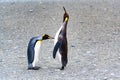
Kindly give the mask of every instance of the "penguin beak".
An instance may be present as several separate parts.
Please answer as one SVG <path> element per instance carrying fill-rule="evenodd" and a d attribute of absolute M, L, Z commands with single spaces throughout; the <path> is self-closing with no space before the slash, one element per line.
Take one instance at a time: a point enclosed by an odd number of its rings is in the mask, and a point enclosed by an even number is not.
<path fill-rule="evenodd" d="M 54 39 L 52 36 L 51 39 Z"/>
<path fill-rule="evenodd" d="M 49 37 L 49 39 L 54 39 L 54 37 Z"/>

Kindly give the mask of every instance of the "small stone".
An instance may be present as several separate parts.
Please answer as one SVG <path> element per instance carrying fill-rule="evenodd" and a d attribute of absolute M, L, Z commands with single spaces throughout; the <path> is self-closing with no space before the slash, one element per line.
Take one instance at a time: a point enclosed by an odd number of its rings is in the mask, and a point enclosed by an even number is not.
<path fill-rule="evenodd" d="M 64 75 L 66 73 L 60 73 Z"/>
<path fill-rule="evenodd" d="M 81 61 L 79 60 L 74 61 L 77 63 L 78 63 Z"/>
<path fill-rule="evenodd" d="M 32 9 L 28 11 L 32 13 L 34 11 Z"/>
<path fill-rule="evenodd" d="M 18 47 L 19 46 L 15 46 L 14 48 L 13 46 L 13 49 L 17 49 Z"/>
<path fill-rule="evenodd" d="M 108 70 L 104 70 L 104 72 L 108 72 Z"/>
<path fill-rule="evenodd" d="M 52 70 L 50 73 L 54 73 Z"/>
<path fill-rule="evenodd" d="M 93 8 L 92 4 L 91 6 L 90 4 L 90 8 Z"/>
<path fill-rule="evenodd" d="M 116 74 L 112 73 L 109 75 L 113 76 Z"/>
<path fill-rule="evenodd" d="M 120 57 L 117 58 L 120 60 Z"/>
<path fill-rule="evenodd" d="M 55 69 L 56 72 L 60 71 L 60 69 Z"/>
<path fill-rule="evenodd" d="M 107 76 L 106 78 L 105 76 L 103 80 L 108 80 Z"/>
<path fill-rule="evenodd" d="M 71 45 L 71 47 L 76 47 L 73 45 Z"/>
<path fill-rule="evenodd" d="M 11 2 L 11 5 L 14 5 L 15 3 L 16 2 Z"/>
<path fill-rule="evenodd" d="M 113 35 L 118 35 L 118 32 L 113 32 Z"/>
<path fill-rule="evenodd" d="M 47 69 L 49 67 L 44 67 L 42 68 Z"/>
<path fill-rule="evenodd" d="M 86 73 L 86 70 L 83 70 L 82 73 Z"/>
<path fill-rule="evenodd" d="M 88 54 L 89 54 L 92 52 L 90 51 L 85 52 Z"/>
<path fill-rule="evenodd" d="M 85 22 L 80 21 L 82 22 L 78 22 L 82 24 Z"/>
<path fill-rule="evenodd" d="M 104 8 L 104 11 L 109 10 L 106 8 Z"/>
<path fill-rule="evenodd" d="M 1 58 L 0 61 L 1 62 L 3 62 Z"/>
<path fill-rule="evenodd" d="M 53 18 L 51 19 L 55 21 L 55 18 Z"/>
<path fill-rule="evenodd" d="M 11 40 L 7 40 L 7 42 L 11 43 L 13 41 Z"/>
<path fill-rule="evenodd" d="M 41 8 L 44 9 L 45 9 L 45 7 Z"/>
<path fill-rule="evenodd" d="M 42 4 L 41 0 L 39 3 Z"/>
<path fill-rule="evenodd" d="M 74 76 L 78 76 L 78 74 L 74 74 Z"/>
<path fill-rule="evenodd" d="M 92 65 L 96 67 L 97 65 L 98 64 L 94 64 Z"/>
<path fill-rule="evenodd" d="M 100 69 L 96 69 L 96 71 L 100 71 Z"/>

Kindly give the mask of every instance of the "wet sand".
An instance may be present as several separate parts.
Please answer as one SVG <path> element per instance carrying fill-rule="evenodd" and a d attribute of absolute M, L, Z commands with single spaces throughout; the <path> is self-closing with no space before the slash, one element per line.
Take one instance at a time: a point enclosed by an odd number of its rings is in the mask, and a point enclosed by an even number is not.
<path fill-rule="evenodd" d="M 0 59 L 0 80 L 120 80 L 120 24 L 120 0 L 83 0 L 75 1 L 69 0 L 71 1 L 55 1 L 23 2 L 16 2 L 0 3 Z M 27 46 L 29 41 L 31 37 L 40 35 L 44 33 L 54 36 L 57 31 L 62 23 L 62 19 L 64 11 L 63 10 L 63 5 L 69 13 L 70 17 L 68 24 L 67 34 L 68 40 L 68 55 L 69 61 L 67 66 L 64 71 L 57 69 L 62 66 L 58 61 L 52 58 L 52 53 L 54 45 L 53 46 L 54 40 L 43 41 L 41 49 L 40 58 L 39 62 L 37 65 L 41 67 L 41 69 L 37 71 L 27 71 Z"/>

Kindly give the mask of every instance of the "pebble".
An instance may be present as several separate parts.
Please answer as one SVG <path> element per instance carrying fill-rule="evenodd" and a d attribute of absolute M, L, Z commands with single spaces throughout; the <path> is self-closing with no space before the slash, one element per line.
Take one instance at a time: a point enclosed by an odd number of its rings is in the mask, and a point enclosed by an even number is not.
<path fill-rule="evenodd" d="M 118 35 L 118 32 L 113 32 L 113 35 Z"/>
<path fill-rule="evenodd" d="M 44 69 L 48 69 L 48 67 L 43 67 Z"/>
<path fill-rule="evenodd" d="M 71 47 L 76 47 L 73 45 L 71 45 Z"/>
<path fill-rule="evenodd" d="M 11 2 L 11 5 L 14 5 L 15 3 L 16 2 Z"/>
<path fill-rule="evenodd" d="M 34 11 L 32 9 L 28 11 L 32 13 Z"/>
<path fill-rule="evenodd" d="M 108 80 L 107 76 L 106 78 L 105 76 L 103 80 Z"/>
<path fill-rule="evenodd" d="M 41 4 L 42 4 L 42 1 L 38 2 Z"/>
<path fill-rule="evenodd" d="M 108 10 L 108 8 L 104 8 L 104 11 Z"/>
<path fill-rule="evenodd" d="M 66 73 L 61 73 L 63 75 Z"/>
<path fill-rule="evenodd" d="M 18 58 L 26 58 L 26 56 L 18 56 Z"/>
<path fill-rule="evenodd" d="M 112 73 L 109 75 L 113 76 L 116 74 Z"/>
<path fill-rule="evenodd" d="M 0 62 L 3 62 L 2 58 L 1 60 L 0 58 Z"/>
<path fill-rule="evenodd" d="M 90 51 L 85 52 L 88 54 L 89 54 L 93 53 Z"/>
<path fill-rule="evenodd" d="M 117 58 L 120 60 L 120 57 Z"/>
<path fill-rule="evenodd" d="M 11 43 L 13 41 L 11 40 L 7 40 L 7 42 Z"/>
<path fill-rule="evenodd" d="M 86 73 L 86 70 L 83 70 L 82 73 Z"/>
<path fill-rule="evenodd" d="M 96 67 L 97 65 L 98 64 L 94 64 L 92 65 Z"/>
<path fill-rule="evenodd" d="M 51 19 L 55 21 L 55 18 L 53 18 Z"/>
<path fill-rule="evenodd" d="M 56 72 L 60 71 L 60 69 L 55 69 Z"/>
<path fill-rule="evenodd" d="M 88 55 L 93 55 L 94 53 L 94 51 L 86 51 L 85 53 Z"/>
<path fill-rule="evenodd" d="M 74 61 L 77 63 L 78 63 L 81 61 L 79 60 Z"/>

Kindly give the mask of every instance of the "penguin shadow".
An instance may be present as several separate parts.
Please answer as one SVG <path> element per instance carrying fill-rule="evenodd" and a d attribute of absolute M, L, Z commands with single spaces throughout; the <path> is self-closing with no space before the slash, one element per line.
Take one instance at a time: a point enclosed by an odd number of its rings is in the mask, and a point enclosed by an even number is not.
<path fill-rule="evenodd" d="M 60 70 L 62 69 L 58 67 L 49 67 L 48 70 L 51 71 L 59 72 L 60 71 L 65 71 L 65 68 L 64 70 Z"/>
<path fill-rule="evenodd" d="M 33 71 L 44 70 L 48 70 L 46 69 L 51 70 L 61 71 L 65 70 L 65 68 L 63 69 L 60 67 L 41 67 L 35 66 L 37 67 L 27 68 L 28 71 Z"/>
<path fill-rule="evenodd" d="M 65 70 L 65 69 L 58 67 L 60 68 L 56 67 L 58 68 L 54 68 L 60 70 L 61 71 Z"/>
<path fill-rule="evenodd" d="M 56 70 L 62 71 L 66 70 L 66 67 L 62 68 L 64 67 L 52 67 Z"/>
<path fill-rule="evenodd" d="M 26 69 L 29 70 L 38 70 L 43 68 L 37 66 L 36 67 L 28 68 Z"/>
<path fill-rule="evenodd" d="M 52 71 L 50 70 L 55 71 L 53 70 L 58 71 L 64 71 L 65 69 L 66 68 L 62 69 L 60 68 L 62 67 L 56 67 L 51 66 L 47 67 L 39 67 L 41 68 L 37 70 L 43 69 L 41 70 L 45 70 Z"/>

